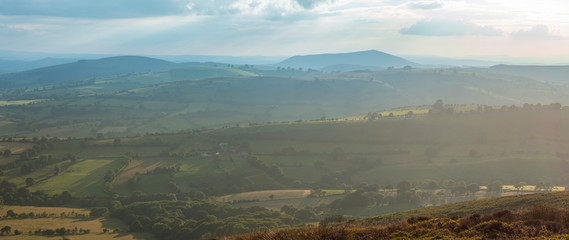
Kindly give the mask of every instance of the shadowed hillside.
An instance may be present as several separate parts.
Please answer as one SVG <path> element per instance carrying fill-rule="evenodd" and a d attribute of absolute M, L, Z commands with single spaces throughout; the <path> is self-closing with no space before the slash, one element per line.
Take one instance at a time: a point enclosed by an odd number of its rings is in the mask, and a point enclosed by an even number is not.
<path fill-rule="evenodd" d="M 0 75 L 0 86 L 5 87 L 13 87 L 34 86 L 55 84 L 68 81 L 78 81 L 93 78 L 106 77 L 119 74 L 126 74 L 139 73 L 163 70 L 176 67 L 176 63 L 146 57 L 132 56 L 121 56 L 119 57 L 112 57 L 95 60 L 81 60 L 76 62 L 41 68 L 23 72 Z"/>
<path fill-rule="evenodd" d="M 283 67 L 292 67 L 299 68 L 297 67 L 319 69 L 333 65 L 352 65 L 380 67 L 386 68 L 392 66 L 396 67 L 411 66 L 418 65 L 399 57 L 375 50 L 370 50 L 368 51 L 355 52 L 349 53 L 326 54 L 295 56 L 278 63 L 277 65 Z M 355 69 L 351 66 L 351 70 Z"/>

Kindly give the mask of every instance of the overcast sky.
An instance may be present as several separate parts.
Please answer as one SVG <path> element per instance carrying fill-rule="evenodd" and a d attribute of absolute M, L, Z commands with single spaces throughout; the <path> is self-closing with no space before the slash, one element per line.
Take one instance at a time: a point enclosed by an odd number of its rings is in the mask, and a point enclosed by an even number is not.
<path fill-rule="evenodd" d="M 545 57 L 557 57 L 569 61 L 569 1 L 563 0 L 524 1 L 520 0 L 427 0 L 423 1 L 383 0 L 0 0 L 0 50 L 69 53 L 120 54 L 189 54 L 250 56 L 254 55 L 277 56 L 288 56 L 302 54 L 344 52 L 374 49 L 394 54 L 420 54 L 450 57 L 505 56 L 534 58 Z"/>

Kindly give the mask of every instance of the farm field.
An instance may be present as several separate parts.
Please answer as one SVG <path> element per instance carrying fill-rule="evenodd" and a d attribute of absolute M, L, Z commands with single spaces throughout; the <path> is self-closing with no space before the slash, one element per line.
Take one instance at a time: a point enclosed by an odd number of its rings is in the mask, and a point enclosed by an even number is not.
<path fill-rule="evenodd" d="M 568 171 L 569 142 L 564 132 L 569 114 L 566 110 L 558 111 L 545 110 L 540 112 L 523 111 L 511 112 L 463 113 L 446 116 L 427 116 L 396 120 L 388 118 L 371 121 L 340 121 L 296 123 L 188 131 L 183 133 L 157 135 L 151 134 L 129 138 L 118 138 L 119 144 L 114 143 L 116 139 L 85 139 L 58 141 L 54 149 L 42 153 L 64 158 L 70 151 L 83 159 L 74 163 L 67 161 L 60 162 L 61 173 L 53 177 L 53 166 L 42 167 L 29 174 L 21 175 L 19 169 L 6 170 L 4 178 L 23 186 L 26 178 L 30 177 L 37 181 L 30 189 L 55 193 L 66 190 L 78 196 L 104 196 L 102 179 L 107 171 L 117 169 L 126 153 L 132 157 L 128 165 L 121 169 L 111 183 L 111 188 L 123 195 L 129 195 L 136 191 L 155 193 L 171 193 L 177 188 L 182 190 L 199 189 L 209 195 L 218 196 L 260 190 L 311 189 L 315 184 L 323 189 L 341 189 L 343 184 L 354 186 L 364 182 L 383 186 L 396 184 L 405 180 L 417 185 L 428 178 L 440 183 L 450 179 L 483 185 L 499 179 L 505 186 L 525 182 L 527 186 L 534 186 L 538 182 L 549 182 L 562 187 L 569 183 Z M 169 174 L 152 173 L 159 167 L 177 169 Z M 142 184 L 126 185 L 135 175 Z M 16 143 L 5 142 L 0 145 L 21 149 Z M 227 144 L 224 150 L 219 147 L 221 143 Z M 275 177 L 277 172 L 282 172 L 282 177 Z M 83 186 L 81 190 L 73 186 Z"/>
<path fill-rule="evenodd" d="M 43 230 L 60 228 L 89 230 L 89 233 L 83 233 L 63 236 L 67 239 L 118 239 L 122 240 L 139 239 L 155 239 L 151 234 L 127 232 L 128 227 L 118 219 L 110 218 L 92 218 L 76 215 L 77 214 L 88 216 L 89 212 L 87 209 L 52 207 L 37 207 L 15 206 L 3 206 L 0 210 L 0 215 L 3 216 L 0 220 L 0 226 L 10 226 L 12 231 L 17 230 L 23 233 L 20 235 L 11 234 L 2 236 L 3 239 L 53 239 L 61 236 L 48 236 L 34 235 L 33 232 L 39 229 Z M 11 210 L 17 214 L 23 213 L 27 214 L 32 213 L 36 215 L 47 214 L 47 217 L 11 218 L 6 218 L 6 212 Z M 103 232 L 105 228 L 109 232 Z"/>
<path fill-rule="evenodd" d="M 174 211 L 178 204 L 191 209 L 193 204 L 221 208 L 272 210 L 280 217 L 300 219 L 304 222 L 316 222 L 323 217 L 340 214 L 352 217 L 374 216 L 423 207 L 490 197 L 522 195 L 550 191 L 563 191 L 569 180 L 569 139 L 567 134 L 569 114 L 567 109 L 551 109 L 504 111 L 499 108 L 493 108 L 487 112 L 468 111 L 441 115 L 423 114 L 401 117 L 383 117 L 373 120 L 322 120 L 306 122 L 259 124 L 243 126 L 228 126 L 216 129 L 200 128 L 166 134 L 146 133 L 131 137 L 105 137 L 105 132 L 94 138 L 58 138 L 32 139 L 20 146 L 22 139 L 2 142 L 0 145 L 21 149 L 9 157 L 0 156 L 0 161 L 19 161 L 13 165 L 6 165 L 0 178 L 14 183 L 19 187 L 26 187 L 33 193 L 60 194 L 66 190 L 71 196 L 96 203 L 113 197 L 113 203 L 105 203 L 107 207 L 117 206 L 117 202 L 137 205 L 136 201 L 191 201 L 187 203 L 173 202 L 168 211 Z M 406 201 L 399 199 L 398 186 L 407 182 L 409 191 L 415 198 Z M 198 222 L 213 218 L 197 214 L 194 221 Z M 490 192 L 493 183 L 500 183 L 500 190 Z M 470 185 L 477 187 L 473 192 L 463 190 Z M 538 184 L 549 187 L 536 189 Z M 35 155 L 26 157 L 32 149 Z M 306 197 L 314 192 L 316 197 Z"/>
<path fill-rule="evenodd" d="M 107 171 L 115 169 L 119 167 L 118 160 L 98 159 L 87 159 L 70 166 L 61 173 L 37 184 L 30 188 L 32 190 L 40 189 L 49 193 L 59 193 L 65 191 L 69 191 L 74 196 L 104 196 L 108 195 L 103 190 L 103 177 Z"/>

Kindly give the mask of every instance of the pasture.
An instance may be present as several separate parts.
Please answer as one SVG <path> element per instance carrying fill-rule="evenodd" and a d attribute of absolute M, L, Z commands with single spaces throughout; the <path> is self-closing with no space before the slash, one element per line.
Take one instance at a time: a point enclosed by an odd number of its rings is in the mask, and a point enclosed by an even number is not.
<path fill-rule="evenodd" d="M 108 195 L 103 190 L 103 178 L 106 172 L 118 168 L 120 165 L 118 160 L 102 159 L 88 159 L 79 162 L 68 167 L 63 172 L 56 176 L 51 177 L 32 186 L 29 190 L 40 190 L 40 189 L 49 193 L 60 193 L 64 191 L 69 191 L 74 196 L 98 196 L 100 197 Z"/>
<path fill-rule="evenodd" d="M 259 191 L 242 193 L 234 194 L 218 197 L 216 200 L 226 202 L 241 201 L 245 200 L 246 201 L 257 200 L 261 201 L 272 200 L 277 200 L 292 199 L 305 198 L 310 195 L 311 191 L 309 190 L 267 190 L 263 191 Z"/>
<path fill-rule="evenodd" d="M 81 216 L 75 214 L 82 214 L 88 216 L 89 210 L 77 208 L 47 207 L 11 206 L 3 206 L 0 210 L 0 227 L 10 226 L 12 230 L 12 234 L 2 236 L 3 239 L 52 239 L 62 237 L 69 239 L 85 240 L 98 239 L 116 239 L 120 240 L 143 239 L 155 239 L 150 233 L 133 233 L 127 232 L 128 227 L 118 219 L 110 218 L 92 218 Z M 77 229 L 89 230 L 89 233 L 67 234 L 63 236 L 43 236 L 32 234 L 37 230 L 58 229 L 56 228 Z M 4 217 L 9 209 L 18 214 L 23 213 L 27 214 L 32 213 L 35 215 L 47 214 L 43 217 L 9 218 Z M 15 229 L 23 233 L 20 235 L 14 235 Z M 105 228 L 109 232 L 104 232 Z"/>
<path fill-rule="evenodd" d="M 382 118 L 372 121 L 329 121 L 274 124 L 255 126 L 192 130 L 174 134 L 146 134 L 130 138 L 120 138 L 120 144 L 114 144 L 112 138 L 75 140 L 58 142 L 55 149 L 44 153 L 60 156 L 73 152 L 83 159 L 72 165 L 69 161 L 58 163 L 63 171 L 57 176 L 53 176 L 53 166 L 43 167 L 23 176 L 17 168 L 6 171 L 4 178 L 23 186 L 26 178 L 31 177 L 37 181 L 30 189 L 54 193 L 68 190 L 75 196 L 105 196 L 102 178 L 106 171 L 117 169 L 121 158 L 127 153 L 134 156 L 129 165 L 122 169 L 112 183 L 111 189 L 125 197 L 136 191 L 151 193 L 173 193 L 179 190 L 184 191 L 199 190 L 209 195 L 217 196 L 263 190 L 304 190 L 319 187 L 323 189 L 342 189 L 346 186 L 356 187 L 362 183 L 394 186 L 405 179 L 416 186 L 429 178 L 441 184 L 447 180 L 461 181 L 485 185 L 498 180 L 509 186 L 522 181 L 533 187 L 539 181 L 550 182 L 557 186 L 567 186 L 569 178 L 566 174 L 569 169 L 569 140 L 564 132 L 569 126 L 569 110 L 514 111 L 494 112 L 472 113 L 456 113 L 452 115 L 405 118 Z M 177 167 L 175 172 L 157 174 L 151 172 L 158 167 Z M 138 181 L 129 187 L 127 182 L 136 176 Z M 226 149 L 222 150 L 219 143 L 227 143 Z M 199 157 L 206 152 L 211 157 Z"/>

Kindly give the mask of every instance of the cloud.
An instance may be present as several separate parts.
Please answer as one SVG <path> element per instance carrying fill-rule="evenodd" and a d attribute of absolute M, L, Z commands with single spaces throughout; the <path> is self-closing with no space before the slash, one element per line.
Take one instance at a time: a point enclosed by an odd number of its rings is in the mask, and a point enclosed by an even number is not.
<path fill-rule="evenodd" d="M 311 9 L 321 4 L 329 4 L 334 2 L 336 0 L 296 0 L 297 3 L 305 9 Z"/>
<path fill-rule="evenodd" d="M 320 6 L 333 3 L 336 0 L 211 0 L 207 1 L 199 0 L 192 0 L 187 4 L 187 8 L 194 14 L 201 15 L 215 15 L 246 14 L 263 15 L 273 17 L 276 15 L 284 16 L 290 14 L 302 12 L 313 9 Z"/>
<path fill-rule="evenodd" d="M 187 14 L 188 10 L 186 7 L 188 0 L 100 0 L 96 1 L 88 0 L 52 0 L 48 1 L 42 0 L 0 0 L 0 14 L 6 16 L 22 16 L 31 15 L 61 17 L 102 19 L 109 18 L 129 18 Z"/>
<path fill-rule="evenodd" d="M 438 36 L 462 36 L 471 35 L 494 36 L 502 35 L 502 31 L 494 28 L 490 26 L 481 26 L 471 23 L 463 21 L 457 21 L 437 19 L 433 19 L 431 20 L 422 20 L 417 22 L 409 27 L 400 29 L 399 33 L 406 35 Z"/>
<path fill-rule="evenodd" d="M 441 2 L 436 1 L 434 2 L 413 2 L 408 4 L 407 6 L 410 10 L 411 9 L 429 10 L 441 8 L 443 5 L 443 3 Z"/>
<path fill-rule="evenodd" d="M 280 14 L 314 9 L 315 8 L 322 5 L 333 3 L 336 0 L 100 0 L 96 1 L 90 0 L 0 0 L 0 15 L 9 16 L 31 16 L 29 15 L 58 17 L 102 19 L 155 17 L 162 16 L 176 16 L 193 14 L 196 15 L 223 15 L 245 13 L 263 14 L 276 11 Z"/>
<path fill-rule="evenodd" d="M 542 24 L 538 24 L 529 29 L 522 29 L 511 33 L 511 36 L 517 38 L 532 38 L 553 39 L 557 39 L 562 37 L 558 34 L 550 31 L 548 26 Z"/>

